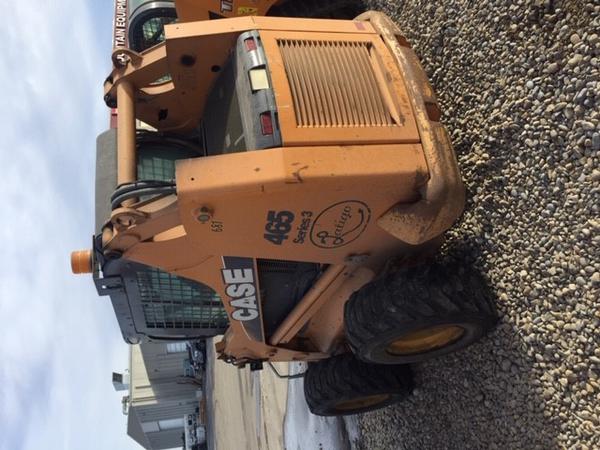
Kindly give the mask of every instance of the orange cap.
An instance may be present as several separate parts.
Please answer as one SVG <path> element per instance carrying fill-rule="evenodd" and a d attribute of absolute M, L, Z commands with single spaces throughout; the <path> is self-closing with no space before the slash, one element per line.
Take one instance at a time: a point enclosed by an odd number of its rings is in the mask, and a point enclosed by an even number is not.
<path fill-rule="evenodd" d="M 71 267 L 73 274 L 77 274 L 92 273 L 93 271 L 92 250 L 79 250 L 71 253 Z"/>

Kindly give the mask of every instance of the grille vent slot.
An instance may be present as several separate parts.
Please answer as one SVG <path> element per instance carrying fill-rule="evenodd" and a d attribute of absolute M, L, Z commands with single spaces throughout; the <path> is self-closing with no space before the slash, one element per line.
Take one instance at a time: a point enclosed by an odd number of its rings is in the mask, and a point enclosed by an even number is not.
<path fill-rule="evenodd" d="M 278 260 L 259 259 L 257 262 L 257 268 L 260 273 L 271 273 L 290 274 L 294 274 L 298 270 L 299 264 L 298 262 L 288 261 L 282 260 Z"/>
<path fill-rule="evenodd" d="M 283 60 L 293 100 L 296 120 L 298 127 L 371 127 L 376 126 L 387 127 L 396 125 L 392 117 L 378 84 L 370 54 L 372 44 L 367 42 L 326 41 L 283 39 L 277 41 Z"/>

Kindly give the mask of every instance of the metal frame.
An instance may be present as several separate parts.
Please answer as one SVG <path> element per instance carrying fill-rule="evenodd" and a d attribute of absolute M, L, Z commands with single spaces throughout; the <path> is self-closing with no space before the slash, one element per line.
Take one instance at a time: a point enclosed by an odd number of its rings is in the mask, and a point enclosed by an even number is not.
<path fill-rule="evenodd" d="M 212 328 L 206 332 L 193 335 L 189 332 L 194 328 L 186 327 L 176 328 L 172 327 L 156 328 L 147 326 L 147 320 L 144 310 L 142 298 L 138 283 L 137 274 L 153 268 L 121 258 L 105 262 L 102 275 L 95 273 L 94 279 L 99 295 L 104 296 L 110 296 L 123 336 L 128 343 L 137 343 L 149 339 L 186 339 L 203 338 L 220 334 L 226 331 L 227 327 L 218 327 Z"/>

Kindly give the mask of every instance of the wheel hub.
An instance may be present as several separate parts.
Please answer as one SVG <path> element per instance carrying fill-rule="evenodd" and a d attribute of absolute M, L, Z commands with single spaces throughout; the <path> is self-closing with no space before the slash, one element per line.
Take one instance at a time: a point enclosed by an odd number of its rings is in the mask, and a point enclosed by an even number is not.
<path fill-rule="evenodd" d="M 454 325 L 441 325 L 415 331 L 401 337 L 393 341 L 387 346 L 386 350 L 389 354 L 396 355 L 406 355 L 426 352 L 441 348 L 455 342 L 462 337 L 465 331 L 462 327 Z"/>

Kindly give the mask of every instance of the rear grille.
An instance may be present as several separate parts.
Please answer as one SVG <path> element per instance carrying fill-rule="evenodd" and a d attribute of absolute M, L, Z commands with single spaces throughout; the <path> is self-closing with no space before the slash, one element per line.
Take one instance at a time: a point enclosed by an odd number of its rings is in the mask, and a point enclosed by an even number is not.
<path fill-rule="evenodd" d="M 355 127 L 391 126 L 395 125 L 378 84 L 375 72 L 371 62 L 370 53 L 373 44 L 365 42 L 323 41 L 282 39 L 277 41 L 283 60 L 293 99 L 296 120 L 298 127 Z"/>

